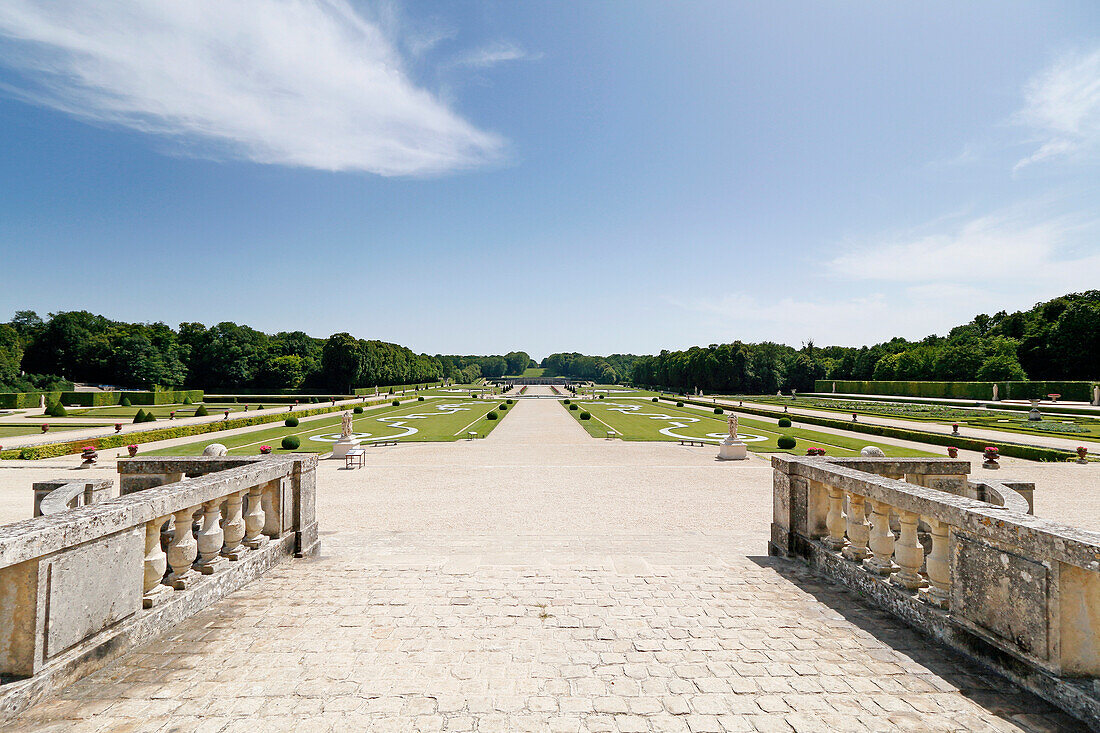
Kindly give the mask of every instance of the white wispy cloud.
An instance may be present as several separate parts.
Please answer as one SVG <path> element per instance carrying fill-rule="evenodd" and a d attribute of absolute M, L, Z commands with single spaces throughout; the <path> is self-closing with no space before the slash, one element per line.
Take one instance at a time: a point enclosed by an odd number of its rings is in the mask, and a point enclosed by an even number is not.
<path fill-rule="evenodd" d="M 1033 130 L 1038 148 L 1016 164 L 1015 171 L 1034 163 L 1077 153 L 1094 151 L 1100 141 L 1100 48 L 1090 53 L 1066 55 L 1031 79 L 1024 88 L 1024 107 L 1015 114 L 1015 121 Z"/>
<path fill-rule="evenodd" d="M 1042 281 L 1063 282 L 1067 286 L 1100 282 L 1100 253 L 1084 234 L 1095 231 L 1094 222 L 1068 216 L 1036 217 L 1030 212 L 1006 211 L 957 222 L 938 222 L 933 231 L 884 236 L 851 248 L 826 263 L 834 277 L 859 281 L 870 280 L 916 283 L 997 283 L 1007 281 L 1033 283 Z"/>
<path fill-rule="evenodd" d="M 535 60 L 542 58 L 542 54 L 529 52 L 514 43 L 506 42 L 497 42 L 468 51 L 452 59 L 448 65 L 458 67 L 469 67 L 479 69 L 487 68 L 504 62 L 526 60 Z"/>
<path fill-rule="evenodd" d="M 29 0 L 0 1 L 0 62 L 19 70 L 25 83 L 6 90 L 26 100 L 97 123 L 119 125 L 182 142 L 200 155 L 236 157 L 256 162 L 337 171 L 364 171 L 385 175 L 433 175 L 500 161 L 507 145 L 500 136 L 477 128 L 411 79 L 395 46 L 378 25 L 359 14 L 346 0 L 189 0 L 185 2 L 141 2 L 133 0 L 62 0 L 46 3 Z"/>

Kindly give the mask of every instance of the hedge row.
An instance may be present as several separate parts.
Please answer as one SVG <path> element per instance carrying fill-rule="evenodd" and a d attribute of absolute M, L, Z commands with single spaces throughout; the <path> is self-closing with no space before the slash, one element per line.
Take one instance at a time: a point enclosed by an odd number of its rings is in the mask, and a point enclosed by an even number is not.
<path fill-rule="evenodd" d="M 902 396 L 908 397 L 956 398 L 982 400 L 992 400 L 994 383 L 998 386 L 999 399 L 1037 399 L 1053 393 L 1060 394 L 1064 400 L 1091 402 L 1093 387 L 1099 383 L 1092 381 L 1017 381 L 983 382 L 907 381 L 822 380 L 816 380 L 815 391 L 821 393 L 831 393 L 835 384 L 837 393 Z"/>
<path fill-rule="evenodd" d="M 86 446 L 93 446 L 101 450 L 209 433 L 282 421 L 287 414 L 275 414 L 236 418 L 193 425 L 161 428 L 137 432 L 115 434 L 76 441 L 18 448 L 0 452 L 0 459 L 25 459 L 29 460 L 49 458 L 78 453 Z M 293 414 L 299 418 L 346 410 L 348 405 L 329 406 L 299 410 Z M 381 404 L 383 400 L 365 403 L 369 405 Z"/>
<path fill-rule="evenodd" d="M 331 402 L 332 399 L 341 400 L 351 399 L 357 395 L 313 394 L 265 395 L 253 394 L 212 395 L 207 394 L 203 401 L 209 404 L 228 404 L 232 403 L 243 404 L 269 403 L 276 404 L 311 404 L 312 400 L 322 403 Z"/>
<path fill-rule="evenodd" d="M 418 389 L 431 389 L 442 385 L 442 381 L 437 381 L 433 382 L 423 382 L 410 384 L 377 386 L 378 394 L 384 394 L 391 390 L 395 391 Z M 357 388 L 353 391 L 355 395 L 373 395 L 376 387 L 373 386 L 369 387 Z"/>
<path fill-rule="evenodd" d="M 956 435 L 944 434 L 898 427 L 848 421 L 839 419 L 797 414 L 788 416 L 799 423 L 835 428 L 878 436 L 902 439 L 943 446 L 953 446 L 961 449 L 982 452 L 992 441 Z M 1077 457 L 1068 451 L 999 441 L 995 443 L 1003 455 L 1038 461 L 1058 462 Z M 773 418 L 777 417 L 777 411 L 740 406 L 732 409 L 749 414 Z M 685 399 L 687 403 L 710 408 L 714 403 Z"/>
<path fill-rule="evenodd" d="M 203 398 L 203 390 L 159 390 L 155 391 L 98 391 L 88 392 L 66 391 L 17 393 L 0 393 L 0 408 L 17 409 L 38 407 L 40 403 L 40 396 L 45 395 L 47 404 L 59 401 L 66 406 L 94 407 L 118 405 L 123 397 L 127 397 L 132 405 L 179 404 L 187 397 L 193 402 L 201 402 Z"/>
<path fill-rule="evenodd" d="M 945 406 L 973 407 L 976 401 L 984 407 L 997 410 L 1008 411 L 1029 412 L 1031 408 L 1030 404 L 1012 404 L 1001 401 L 997 402 L 990 400 L 969 400 L 945 398 L 932 401 L 927 398 L 918 398 L 913 401 L 914 404 L 933 404 Z M 1042 413 L 1058 414 L 1094 417 L 1095 413 L 1078 406 L 1045 404 L 1040 407 Z M 896 402 L 896 396 L 878 395 L 864 395 L 857 398 L 850 398 L 871 402 Z M 814 397 L 818 399 L 828 399 L 834 397 L 839 400 L 849 399 L 838 394 L 834 396 L 827 393 L 823 393 Z"/>

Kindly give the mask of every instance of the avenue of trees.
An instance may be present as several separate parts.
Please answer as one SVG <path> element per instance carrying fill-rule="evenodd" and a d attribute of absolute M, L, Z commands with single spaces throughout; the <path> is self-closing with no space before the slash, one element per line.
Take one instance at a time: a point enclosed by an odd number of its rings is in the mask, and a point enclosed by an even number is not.
<path fill-rule="evenodd" d="M 816 347 L 811 340 L 800 349 L 772 342 L 750 344 L 739 342 L 662 353 L 637 359 L 629 376 L 635 384 L 658 386 L 687 391 L 697 388 L 733 393 L 766 394 L 781 389 L 812 390 L 816 379 L 891 380 L 919 381 L 1082 380 L 1096 379 L 1100 370 L 1100 290 L 1061 296 L 1024 311 L 977 315 L 971 322 L 955 327 L 944 337 L 933 335 L 916 342 L 898 338 L 869 347 Z"/>
<path fill-rule="evenodd" d="M 614 354 L 605 357 L 584 355 L 575 353 L 554 353 L 543 359 L 540 365 L 545 371 L 544 376 L 562 376 L 582 380 L 590 380 L 598 384 L 614 384 L 630 379 L 632 365 L 639 357 L 627 354 Z"/>

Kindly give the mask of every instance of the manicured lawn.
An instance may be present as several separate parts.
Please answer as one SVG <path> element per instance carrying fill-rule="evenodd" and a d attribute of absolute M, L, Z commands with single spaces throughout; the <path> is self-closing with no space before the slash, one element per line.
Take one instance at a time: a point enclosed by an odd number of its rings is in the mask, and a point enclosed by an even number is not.
<path fill-rule="evenodd" d="M 517 376 L 527 378 L 538 378 L 544 376 L 545 369 L 539 368 L 526 368 L 522 374 Z M 515 374 L 510 376 L 516 376 Z"/>
<path fill-rule="evenodd" d="M 792 408 L 802 408 L 834 412 L 850 415 L 854 412 L 865 415 L 943 424 L 957 423 L 974 427 L 1036 435 L 1055 435 L 1095 440 L 1100 438 L 1100 419 L 1043 412 L 1043 420 L 1038 422 L 1028 421 L 1026 411 L 960 407 L 923 403 L 897 403 L 843 399 L 797 397 L 793 399 L 765 396 L 725 398 L 738 399 L 772 405 L 786 405 Z"/>
<path fill-rule="evenodd" d="M 108 426 L 98 425 L 76 424 L 61 424 L 54 422 L 52 418 L 46 417 L 32 424 L 22 425 L 0 425 L 0 438 L 36 434 L 40 434 L 47 437 L 57 432 L 82 428 L 97 428 L 108 430 Z M 50 424 L 50 429 L 48 433 L 42 433 L 40 427 L 42 423 Z"/>
<path fill-rule="evenodd" d="M 593 437 L 605 438 L 609 429 L 618 432 L 625 441 L 677 441 L 682 438 L 707 441 L 716 445 L 727 435 L 727 414 L 717 415 L 702 410 L 676 406 L 665 402 L 655 403 L 646 399 L 615 398 L 577 401 L 579 410 L 568 410 Z M 858 455 L 861 447 L 878 446 L 888 456 L 931 456 L 940 454 L 874 442 L 865 438 L 836 435 L 797 427 L 781 428 L 771 423 L 739 415 L 739 434 L 750 450 L 757 452 L 784 452 L 803 455 L 808 447 L 825 448 L 828 455 L 843 456 Z M 785 434 L 797 440 L 795 449 L 781 450 L 775 441 Z M 592 417 L 588 420 L 579 420 L 581 411 L 588 411 Z"/>
<path fill-rule="evenodd" d="M 439 442 L 465 439 L 470 430 L 482 437 L 486 436 L 508 413 L 499 409 L 500 401 L 449 398 L 418 401 L 414 398 L 397 407 L 389 406 L 365 410 L 363 414 L 353 415 L 353 429 L 364 446 L 373 442 L 396 440 L 402 442 Z M 281 424 L 231 436 L 206 435 L 192 443 L 141 453 L 145 455 L 199 455 L 208 444 L 219 443 L 225 445 L 233 455 L 258 455 L 260 446 L 269 445 L 278 453 L 291 452 L 280 450 L 282 437 L 297 435 L 302 445 L 293 452 L 330 452 L 341 431 L 341 413 L 335 413 L 323 419 L 301 423 L 298 427 L 287 427 Z M 494 421 L 486 419 L 487 412 L 498 410 L 500 419 Z"/>
<path fill-rule="evenodd" d="M 200 405 L 196 404 L 186 405 L 177 404 L 171 405 L 136 406 L 126 407 L 117 405 L 92 408 L 66 408 L 68 417 L 115 418 L 122 422 L 131 421 L 140 409 L 153 414 L 158 420 L 162 418 L 167 419 L 172 411 L 176 412 L 176 418 L 192 417 Z M 211 403 L 206 405 L 207 409 L 211 415 L 223 414 L 226 409 L 232 412 L 243 411 L 246 406 L 251 410 L 258 409 L 260 402 L 248 405 L 229 403 Z M 37 409 L 24 417 L 38 421 L 49 420 Z M 275 407 L 275 404 L 266 404 L 267 408 Z"/>

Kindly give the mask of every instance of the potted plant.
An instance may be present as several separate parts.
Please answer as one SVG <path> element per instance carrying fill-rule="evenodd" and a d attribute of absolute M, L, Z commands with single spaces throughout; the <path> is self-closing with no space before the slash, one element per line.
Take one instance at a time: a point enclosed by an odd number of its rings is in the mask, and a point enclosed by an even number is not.
<path fill-rule="evenodd" d="M 97 451 L 94 445 L 88 445 L 81 448 L 81 457 L 83 460 L 82 466 L 92 466 L 96 461 L 98 456 Z"/>
<path fill-rule="evenodd" d="M 270 454 L 272 451 L 272 447 L 268 445 L 262 445 L 260 448 L 260 454 Z"/>
<path fill-rule="evenodd" d="M 948 457 L 953 458 L 957 458 L 958 454 L 958 448 L 950 445 L 947 449 Z"/>
<path fill-rule="evenodd" d="M 117 433 L 121 432 L 123 426 L 122 423 L 115 423 L 114 427 L 115 429 L 116 434 Z"/>
<path fill-rule="evenodd" d="M 952 434 L 958 435 L 959 431 L 959 427 L 958 423 L 953 423 L 952 426 Z"/>
<path fill-rule="evenodd" d="M 169 412 L 169 419 L 172 420 L 174 420 L 175 412 L 174 410 Z"/>
<path fill-rule="evenodd" d="M 1078 446 L 1076 450 L 1078 456 L 1077 463 L 1083 464 L 1087 463 L 1087 448 L 1083 446 Z"/>
<path fill-rule="evenodd" d="M 230 412 L 229 410 L 225 410 L 223 420 L 228 420 L 229 414 L 230 416 Z"/>
<path fill-rule="evenodd" d="M 49 424 L 45 423 L 41 425 L 41 433 L 45 433 L 49 431 Z"/>
<path fill-rule="evenodd" d="M 138 445 L 132 444 L 127 446 L 128 453 L 131 458 L 137 455 L 138 449 Z"/>
<path fill-rule="evenodd" d="M 989 469 L 999 469 L 998 459 L 999 461 L 999 448 L 992 446 L 986 446 L 983 455 L 984 458 L 983 467 Z"/>

